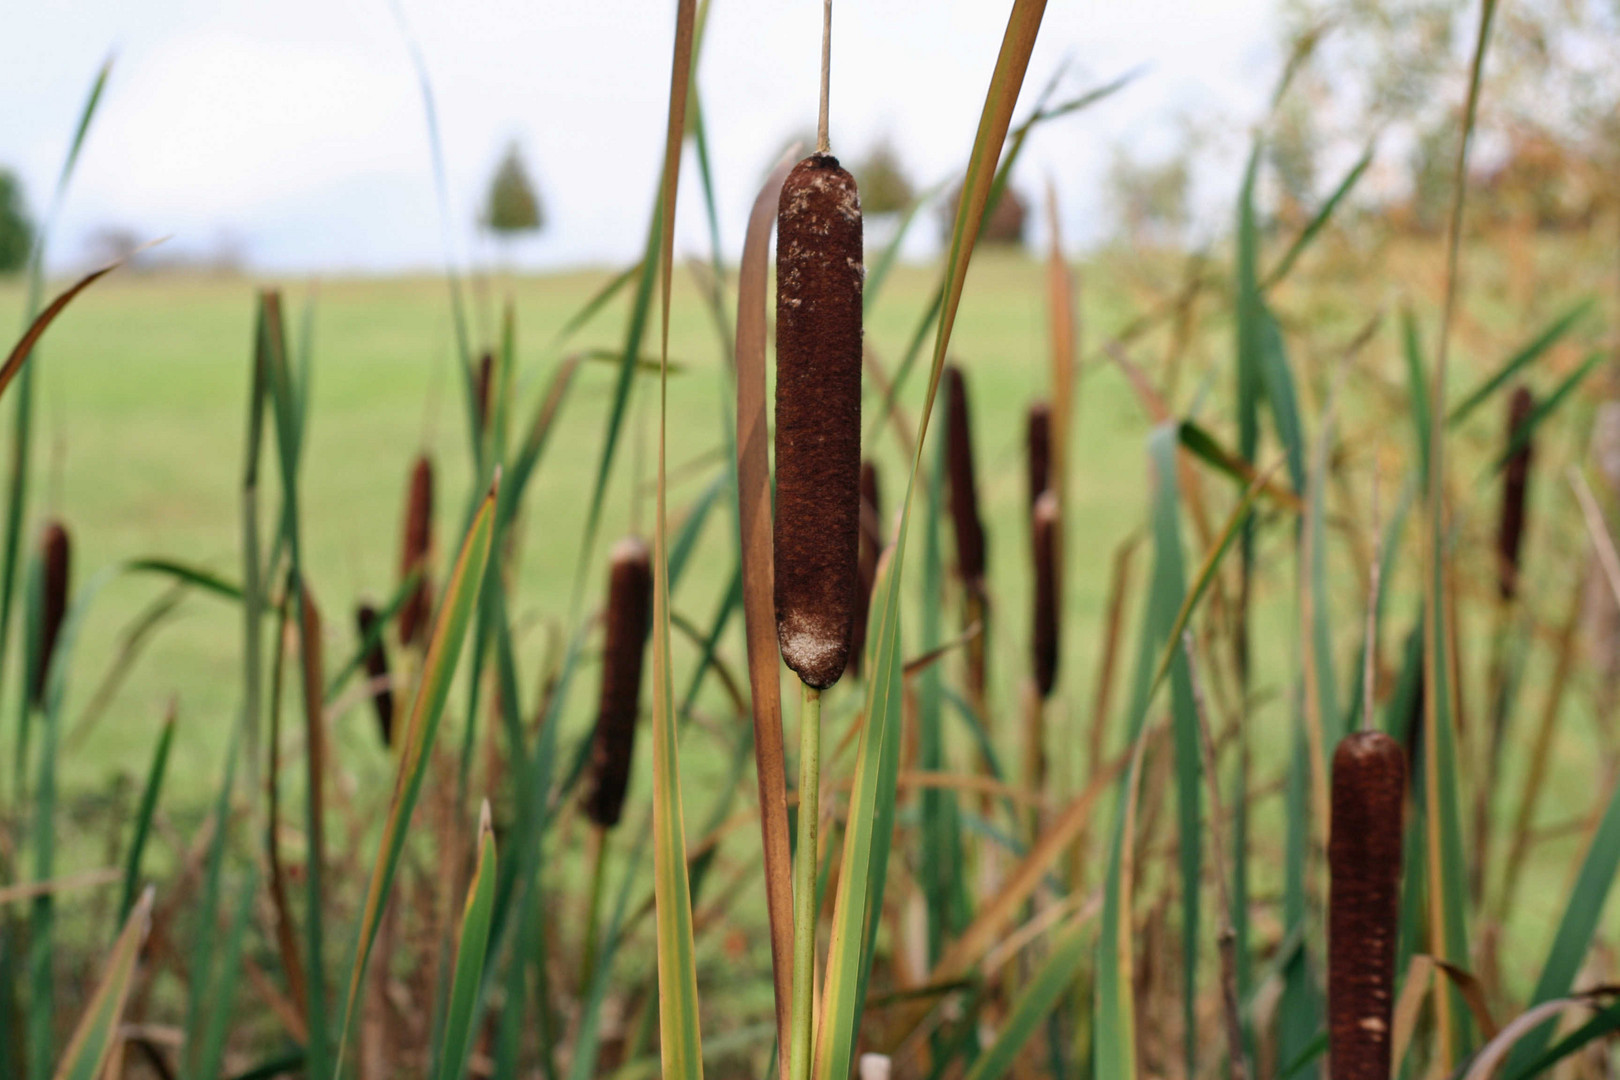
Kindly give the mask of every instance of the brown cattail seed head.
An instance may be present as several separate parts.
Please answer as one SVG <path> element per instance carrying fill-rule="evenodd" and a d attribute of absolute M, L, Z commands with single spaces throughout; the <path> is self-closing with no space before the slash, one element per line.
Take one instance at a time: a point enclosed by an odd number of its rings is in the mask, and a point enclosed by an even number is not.
<path fill-rule="evenodd" d="M 1497 540 L 1499 596 L 1511 600 L 1516 593 L 1525 525 L 1527 489 L 1533 454 L 1533 444 L 1527 437 L 1505 463 L 1501 512 Z M 1510 398 L 1507 435 L 1509 445 L 1521 434 L 1535 406 L 1534 397 L 1527 388 L 1519 386 Z"/>
<path fill-rule="evenodd" d="M 971 421 L 964 375 L 954 363 L 945 368 L 947 461 L 950 510 L 956 539 L 959 574 L 972 590 L 979 591 L 985 571 L 985 537 L 979 514 L 971 442 Z"/>
<path fill-rule="evenodd" d="M 431 461 L 424 455 L 418 458 L 412 471 L 404 529 L 400 571 L 402 580 L 416 571 L 419 575 L 418 583 L 400 609 L 398 620 L 400 642 L 408 647 L 426 635 L 431 608 L 431 588 L 427 578 L 432 536 L 433 496 L 433 469 Z"/>
<path fill-rule="evenodd" d="M 1391 1069 L 1391 1034 L 1399 884 L 1402 865 L 1402 814 L 1406 772 L 1405 758 L 1398 742 L 1381 732 L 1362 731 L 1343 738 L 1333 758 L 1330 857 L 1328 1012 L 1330 1041 L 1330 1069 L 1333 1080 L 1388 1080 Z"/>
<path fill-rule="evenodd" d="M 1057 500 L 1052 491 L 1044 491 L 1035 502 L 1031 525 L 1034 589 L 1032 646 L 1034 675 L 1038 692 L 1043 699 L 1049 697 L 1055 685 L 1060 645 L 1061 573 L 1059 554 L 1061 550 L 1060 523 Z"/>
<path fill-rule="evenodd" d="M 816 154 L 800 162 L 786 178 L 778 205 L 777 304 L 775 595 L 779 644 L 784 661 L 809 687 L 827 688 L 838 680 L 847 664 L 851 630 L 860 598 L 858 563 L 863 261 L 861 209 L 855 182 L 832 155 Z"/>
<path fill-rule="evenodd" d="M 373 684 L 372 698 L 376 710 L 382 742 L 386 746 L 392 746 L 392 734 L 394 707 L 392 692 L 388 682 L 390 671 L 383 639 L 380 634 L 365 655 L 364 661 L 369 683 Z M 372 635 L 378 623 L 378 613 L 371 604 L 360 604 L 356 612 L 356 625 L 362 642 Z"/>
<path fill-rule="evenodd" d="M 647 546 L 638 538 L 629 537 L 616 544 L 610 558 L 610 576 L 599 707 L 592 750 L 590 787 L 584 801 L 585 812 L 596 825 L 609 829 L 619 822 L 627 788 L 633 752 L 645 645 L 651 627 L 653 578 Z"/>
<path fill-rule="evenodd" d="M 867 635 L 872 594 L 875 584 L 877 565 L 883 545 L 881 507 L 878 476 L 875 463 L 870 460 L 862 460 L 860 475 L 860 535 L 858 551 L 858 565 L 860 601 L 855 613 L 851 631 L 850 662 L 857 677 L 861 672 Z"/>
<path fill-rule="evenodd" d="M 1051 406 L 1046 401 L 1038 401 L 1031 404 L 1028 411 L 1027 428 L 1027 481 L 1028 497 L 1032 508 L 1041 495 L 1051 487 Z"/>
<path fill-rule="evenodd" d="M 30 674 L 29 695 L 35 706 L 44 705 L 47 676 L 65 614 L 70 590 L 71 544 L 69 535 L 64 525 L 58 521 L 52 521 L 45 528 L 41 542 L 42 580 L 39 650 L 35 658 L 35 666 Z"/>

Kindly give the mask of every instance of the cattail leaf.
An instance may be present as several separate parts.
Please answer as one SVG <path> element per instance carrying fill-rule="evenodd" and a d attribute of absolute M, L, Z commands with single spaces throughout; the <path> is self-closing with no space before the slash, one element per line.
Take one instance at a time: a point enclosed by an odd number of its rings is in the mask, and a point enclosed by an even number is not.
<path fill-rule="evenodd" d="M 233 1008 L 242 979 L 241 969 L 248 928 L 252 923 L 258 883 L 258 867 L 250 861 L 239 887 L 236 905 L 226 933 L 221 962 L 215 975 L 207 1019 L 197 1039 L 198 1051 L 195 1070 L 188 1074 L 202 1080 L 220 1076 L 226 1041 L 234 1019 Z"/>
<path fill-rule="evenodd" d="M 1271 415 L 1287 459 L 1291 481 L 1296 491 L 1304 491 L 1307 485 L 1305 436 L 1298 409 L 1296 391 L 1280 326 L 1272 313 L 1263 307 L 1260 330 L 1260 374 Z"/>
<path fill-rule="evenodd" d="M 638 261 L 607 280 L 587 301 L 580 309 L 568 318 L 554 336 L 551 343 L 552 351 L 561 348 L 576 332 L 593 318 L 621 291 L 632 281 L 636 279 L 643 266 L 642 261 Z"/>
<path fill-rule="evenodd" d="M 1373 162 L 1375 148 L 1369 145 L 1318 210 L 1302 229 L 1273 270 L 1265 279 L 1262 289 L 1268 290 L 1285 278 L 1298 259 L 1326 225 L 1335 211 L 1345 200 Z"/>
<path fill-rule="evenodd" d="M 1178 437 L 1182 447 L 1218 471 L 1245 485 L 1254 484 L 1259 474 L 1251 462 L 1220 445 L 1219 441 L 1206 429 L 1193 420 L 1183 419 L 1178 424 Z M 1295 513 L 1304 513 L 1304 504 L 1299 495 L 1269 480 L 1260 489 L 1262 494 L 1280 506 Z"/>
<path fill-rule="evenodd" d="M 1448 591 L 1446 569 L 1449 554 L 1446 491 L 1444 403 L 1446 399 L 1448 350 L 1458 295 L 1458 266 L 1468 174 L 1468 155 L 1477 114 L 1485 58 L 1496 7 L 1495 0 L 1483 0 L 1470 70 L 1469 87 L 1457 149 L 1448 229 L 1444 303 L 1435 365 L 1431 380 L 1423 553 L 1424 635 L 1424 759 L 1431 950 L 1439 962 L 1463 963 L 1469 955 L 1466 915 L 1466 875 L 1458 792 L 1456 735 L 1452 701 Z M 1456 1007 L 1456 992 L 1437 993 L 1438 1066 L 1445 1071 L 1470 1048 L 1472 1036 L 1465 1013 Z"/>
<path fill-rule="evenodd" d="M 581 360 L 580 355 L 576 354 L 561 360 L 553 374 L 546 393 L 539 405 L 518 454 L 514 457 L 510 470 L 503 476 L 502 493 L 503 510 L 502 517 L 509 519 L 514 509 L 520 502 L 534 469 L 541 460 L 555 424 L 555 420 L 570 390 Z"/>
<path fill-rule="evenodd" d="M 929 789 L 920 794 L 922 841 L 918 847 L 918 872 L 927 910 L 928 961 L 933 966 L 940 962 L 946 942 L 964 930 L 970 903 L 967 868 L 964 864 L 960 808 L 954 796 L 948 791 Z M 929 475 L 924 522 L 919 643 L 925 654 L 941 650 L 943 618 L 941 610 L 945 584 L 942 533 L 948 440 L 936 435 L 936 463 Z M 944 731 L 942 673 L 932 665 L 916 679 L 916 711 L 917 767 L 938 772 L 946 767 L 946 740 Z M 874 563 L 873 595 L 876 595 L 876 569 L 882 558 Z M 867 610 L 857 617 L 868 618 Z"/>
<path fill-rule="evenodd" d="M 149 887 L 130 912 L 109 954 L 105 971 L 61 1057 L 54 1075 L 56 1080 L 92 1080 L 101 1075 L 111 1055 L 141 951 L 150 928 L 154 893 Z"/>
<path fill-rule="evenodd" d="M 18 568 L 22 555 L 31 463 L 35 364 L 26 364 L 45 328 L 77 293 L 106 271 L 97 271 L 59 297 L 43 317 L 39 311 L 44 292 L 46 247 L 111 72 L 111 56 L 100 67 L 84 103 L 46 215 L 30 255 L 24 336 L 0 370 L 0 376 L 6 384 L 21 371 L 21 382 L 13 398 L 16 407 L 12 435 L 12 452 L 7 480 L 6 513 L 3 560 L 0 564 L 0 664 L 7 658 Z M 34 1076 L 31 1080 L 44 1080 L 43 1076 Z"/>
<path fill-rule="evenodd" d="M 452 987 L 437 1075 L 440 1080 L 458 1080 L 464 1073 L 471 1048 L 475 1016 L 490 929 L 497 874 L 496 848 L 488 800 L 481 807 L 478 831 L 478 853 L 461 920 Z"/>
<path fill-rule="evenodd" d="M 86 275 L 56 297 L 29 325 L 0 366 L 0 395 L 2 395 L 21 370 L 48 328 L 73 300 L 93 283 L 122 265 L 127 260 L 121 258 Z"/>
<path fill-rule="evenodd" d="M 973 238 L 975 242 L 997 206 L 1007 186 L 1011 173 L 1031 132 L 1044 123 L 1076 112 L 1107 99 L 1133 81 L 1144 69 L 1139 68 L 1056 106 L 1046 104 L 1057 88 L 1057 76 L 1044 88 L 1029 117 L 1008 135 L 1010 123 L 1000 126 L 1000 136 L 1005 143 L 983 204 L 974 221 Z M 891 412 L 921 353 L 929 332 L 935 328 L 951 287 L 951 276 L 948 268 L 945 277 L 933 293 L 930 304 L 917 325 L 876 416 L 880 419 Z M 964 202 L 958 204 L 956 219 L 959 223 L 969 185 L 963 183 Z"/>
<path fill-rule="evenodd" d="M 657 272 L 664 202 L 661 188 L 646 235 L 642 261 L 639 266 L 628 320 L 603 441 L 603 446 L 588 506 L 581 556 L 582 563 L 594 548 L 611 470 L 615 458 L 648 320 Z"/>
<path fill-rule="evenodd" d="M 665 1075 L 700 1080 L 703 1074 L 695 949 L 670 656 L 670 588 L 666 498 L 667 371 L 674 228 L 682 141 L 686 127 L 686 105 L 693 78 L 693 44 L 696 0 L 677 0 L 663 174 L 660 190 L 658 266 L 661 285 L 660 394 L 656 508 L 653 567 L 653 818 L 654 874 L 661 1059 Z"/>
<path fill-rule="evenodd" d="M 497 491 L 493 488 L 486 496 L 468 532 L 437 611 L 416 695 L 403 733 L 395 782 L 358 929 L 356 952 L 348 988 L 334 1073 L 342 1071 L 342 1050 L 354 1018 L 355 1008 L 383 911 L 405 841 L 405 835 L 425 777 L 433 743 L 490 556 L 492 528 Z"/>
<path fill-rule="evenodd" d="M 1510 357 L 1503 365 L 1450 410 L 1446 422 L 1451 425 L 1459 424 L 1490 396 L 1505 386 L 1525 368 L 1546 353 L 1587 316 L 1595 306 L 1595 299 L 1587 297 L 1558 316 L 1533 339 Z"/>
<path fill-rule="evenodd" d="M 737 456 L 739 539 L 742 596 L 761 821 L 766 900 L 771 936 L 772 966 L 778 1029 L 779 1075 L 786 1076 L 793 959 L 792 871 L 786 801 L 786 772 L 780 696 L 780 666 L 775 619 L 773 527 L 766 370 L 766 306 L 769 245 L 781 188 L 798 152 L 796 147 L 776 165 L 756 198 L 749 220 L 739 269 L 735 364 L 737 376 Z"/>
<path fill-rule="evenodd" d="M 1601 1010 L 1587 1022 L 1544 1051 L 1533 1061 L 1517 1072 L 1504 1072 L 1497 1074 L 1507 1080 L 1527 1080 L 1534 1076 L 1545 1075 L 1554 1065 L 1574 1054 L 1594 1041 L 1620 1029 L 1620 1000 Z M 1590 1005 L 1591 1001 L 1587 998 L 1576 998 L 1583 1003 Z"/>
<path fill-rule="evenodd" d="M 1591 945 L 1613 882 L 1620 869 L 1620 791 L 1615 791 L 1592 839 L 1530 1000 L 1532 1006 L 1554 1001 L 1569 993 Z M 1533 1027 L 1517 1042 L 1507 1060 L 1504 1075 L 1515 1076 L 1538 1058 L 1553 1033 L 1551 1020 Z"/>
<path fill-rule="evenodd" d="M 390 6 L 402 38 L 409 53 L 422 98 L 440 220 L 445 242 L 445 275 L 450 295 L 453 323 L 456 336 L 458 367 L 462 375 L 473 456 L 477 459 L 478 443 L 474 414 L 475 402 L 472 375 L 473 360 L 464 296 L 450 241 L 452 234 L 449 187 L 434 91 L 424 55 L 419 42 L 407 22 L 402 4 L 396 0 Z"/>
<path fill-rule="evenodd" d="M 915 196 L 901 214 L 894 228 L 894 232 L 876 260 L 870 260 L 863 287 L 863 309 L 869 315 L 874 308 L 876 300 L 887 277 L 897 260 L 903 242 L 919 211 L 939 197 L 945 190 L 946 182 L 941 182 Z"/>
<path fill-rule="evenodd" d="M 1130 1080 L 1137 1076 L 1137 1063 L 1132 906 L 1134 891 L 1134 863 L 1135 817 L 1142 766 L 1149 732 L 1144 725 L 1132 735 L 1131 766 L 1123 782 L 1107 859 L 1093 1001 L 1094 1076 L 1099 1080 Z"/>
<path fill-rule="evenodd" d="M 1235 315 L 1236 395 L 1240 458 L 1252 464 L 1256 460 L 1259 438 L 1259 410 L 1265 392 L 1262 376 L 1262 325 L 1265 315 L 1263 299 L 1258 280 L 1259 230 L 1254 198 L 1264 144 L 1257 135 L 1253 144 L 1240 190 L 1238 206 L 1235 268 L 1236 292 Z M 1245 574 L 1251 560 L 1245 542 Z"/>
<path fill-rule="evenodd" d="M 941 313 L 916 448 L 901 507 L 900 522 L 888 572 L 876 592 L 874 632 L 869 641 L 870 674 L 855 786 L 852 791 L 825 981 L 815 1069 L 817 1080 L 841 1080 L 849 1074 L 863 1001 L 867 912 L 881 910 L 882 896 L 871 892 L 871 829 L 878 803 L 877 783 L 890 728 L 898 729 L 901 686 L 899 604 L 911 505 L 928 426 L 970 260 L 986 210 L 995 171 L 1045 9 L 1044 0 L 1015 0 L 989 87 L 958 204 L 941 295 Z"/>
<path fill-rule="evenodd" d="M 670 580 L 672 592 L 678 585 L 684 569 L 694 550 L 711 511 L 719 498 L 729 486 L 732 472 L 729 466 L 722 469 L 691 505 L 671 546 L 670 553 Z"/>
<path fill-rule="evenodd" d="M 97 595 L 116 575 L 116 566 L 101 569 L 76 593 L 63 618 L 44 672 L 42 699 L 36 704 L 31 696 L 22 696 L 14 793 L 29 800 L 28 847 L 32 857 L 33 880 L 46 882 L 54 876 L 59 823 L 56 818 L 58 774 L 60 766 L 60 729 L 69 672 L 78 638 Z M 28 1020 L 28 1074 L 31 1080 L 50 1076 L 50 1056 L 54 1043 L 54 897 L 48 893 L 34 897 L 30 905 L 27 955 L 29 993 Z M 24 658 L 32 663 L 45 650 L 40 628 L 46 586 L 43 557 L 31 563 Z M 25 788 L 28 717 L 37 713 L 41 732 L 32 791 Z"/>
<path fill-rule="evenodd" d="M 299 626 L 299 656 L 305 720 L 306 806 L 306 839 L 305 882 L 306 892 L 305 937 L 308 1002 L 308 1037 L 306 1045 L 314 1075 L 322 1075 L 329 1055 L 328 1032 L 330 1025 L 327 1002 L 328 992 L 325 961 L 325 900 L 326 844 L 325 791 L 327 780 L 322 631 L 322 621 L 312 592 L 306 579 L 300 581 L 298 596 Z"/>
<path fill-rule="evenodd" d="M 1179 646 L 1186 621 L 1181 614 L 1192 597 L 1186 587 L 1179 516 L 1180 497 L 1177 486 L 1177 426 L 1167 423 L 1156 428 L 1150 439 L 1150 461 L 1153 472 L 1152 523 L 1154 563 L 1141 631 L 1136 683 L 1130 710 L 1129 738 L 1135 744 L 1147 720 L 1152 697 L 1161 679 L 1168 673 L 1172 686 L 1172 717 L 1178 816 L 1178 840 L 1182 909 L 1182 1001 L 1187 1042 L 1184 1050 L 1190 1060 L 1195 1054 L 1197 954 L 1201 913 L 1199 882 L 1202 876 L 1201 782 L 1202 758 L 1186 652 Z M 1124 821 L 1123 801 L 1120 822 Z"/>
<path fill-rule="evenodd" d="M 1078 925 L 1067 930 L 1052 948 L 1050 955 L 1013 1001 L 1009 1013 L 997 1032 L 994 1042 L 975 1060 L 967 1072 L 964 1080 L 999 1080 L 1012 1066 L 1025 1045 L 1067 992 L 1071 990 L 1088 954 L 1089 934 Z"/>
<path fill-rule="evenodd" d="M 226 599 L 240 601 L 243 597 L 243 591 L 239 585 L 214 572 L 165 557 L 146 557 L 126 561 L 123 565 L 124 571 L 132 573 L 151 573 L 172 578 L 175 582 L 196 588 Z"/>
<path fill-rule="evenodd" d="M 1420 333 L 1415 316 L 1410 307 L 1402 311 L 1402 351 L 1407 371 L 1410 401 L 1409 410 L 1413 421 L 1421 481 L 1426 485 L 1429 463 L 1429 431 L 1431 426 L 1428 383 Z"/>
<path fill-rule="evenodd" d="M 121 924 L 127 921 L 137 899 L 141 862 L 155 810 L 165 777 L 176 724 L 176 705 L 171 701 L 151 764 L 136 815 L 136 823 L 126 858 L 122 892 L 118 912 Z"/>
<path fill-rule="evenodd" d="M 1485 475 L 1490 476 L 1502 470 L 1512 458 L 1533 440 L 1536 431 L 1599 365 L 1608 354 L 1603 350 L 1595 350 L 1549 394 L 1537 402 L 1536 406 L 1515 430 L 1513 437 L 1508 440 L 1502 451 L 1493 461 Z"/>
<path fill-rule="evenodd" d="M 896 756 L 902 687 L 899 623 L 899 590 L 894 587 L 894 575 L 899 564 L 898 547 L 880 570 L 876 592 L 882 605 L 874 614 L 876 633 L 870 648 L 866 722 L 862 727 L 852 785 L 826 969 L 814 1075 L 819 1080 L 848 1076 L 862 1008 L 869 912 L 880 910 L 882 899 L 871 887 L 879 871 L 873 858 L 878 820 L 885 797 L 891 813 L 895 790 L 880 792 L 880 783 L 888 769 L 887 757 Z"/>
<path fill-rule="evenodd" d="M 185 1071 L 188 1079 L 204 1080 L 195 1069 L 196 1059 L 203 1047 L 203 1032 L 215 1003 L 213 979 L 218 917 L 221 897 L 226 848 L 230 831 L 228 827 L 237 762 L 238 732 L 233 730 L 226 756 L 223 778 L 213 807 L 213 832 L 207 852 L 200 899 L 196 912 L 199 929 L 193 941 L 188 959 L 190 964 L 184 1029 L 189 1039 Z"/>

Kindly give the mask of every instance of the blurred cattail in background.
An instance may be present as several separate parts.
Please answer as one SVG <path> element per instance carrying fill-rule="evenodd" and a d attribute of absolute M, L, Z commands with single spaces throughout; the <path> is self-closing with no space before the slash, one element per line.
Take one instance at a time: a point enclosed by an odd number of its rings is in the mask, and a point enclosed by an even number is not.
<path fill-rule="evenodd" d="M 959 574 L 971 593 L 982 593 L 985 568 L 985 537 L 979 512 L 972 448 L 971 419 L 964 375 L 958 366 L 950 364 L 945 369 L 947 463 L 949 489 L 949 506 L 955 535 Z"/>
<path fill-rule="evenodd" d="M 1533 455 L 1533 443 L 1527 436 L 1508 459 L 1504 468 L 1503 491 L 1497 542 L 1499 595 L 1506 601 L 1516 596 L 1526 515 L 1527 487 Z M 1535 399 L 1527 387 L 1521 386 L 1511 395 L 1506 436 L 1508 446 L 1518 440 L 1535 406 Z"/>
<path fill-rule="evenodd" d="M 861 595 L 858 556 L 861 509 L 859 493 L 863 259 L 861 210 L 855 182 L 832 155 L 821 153 L 802 160 L 785 180 L 778 207 L 777 308 L 775 591 L 779 645 L 785 663 L 811 688 L 824 689 L 837 681 L 847 664 L 851 632 Z"/>
<path fill-rule="evenodd" d="M 627 537 L 615 545 L 610 557 L 610 575 L 603 654 L 601 690 L 590 765 L 590 780 L 583 806 L 588 817 L 602 829 L 612 828 L 619 821 L 628 785 L 633 752 L 645 646 L 651 628 L 653 580 L 648 549 L 638 537 Z"/>
<path fill-rule="evenodd" d="M 372 698 L 378 719 L 381 738 L 385 746 L 392 746 L 393 698 L 389 683 L 390 671 L 382 635 L 378 632 L 372 645 L 366 652 L 364 661 L 368 679 L 372 686 Z M 357 607 L 356 622 L 361 642 L 365 641 L 373 635 L 378 624 L 378 614 L 372 605 L 363 603 Z"/>
<path fill-rule="evenodd" d="M 425 454 L 416 460 L 411 476 L 404 528 L 400 570 L 402 581 L 414 573 L 419 575 L 417 583 L 400 609 L 398 620 L 399 637 L 403 646 L 410 647 L 426 636 L 431 609 L 431 589 L 428 579 L 428 566 L 431 553 L 434 479 L 432 462 Z"/>
<path fill-rule="evenodd" d="M 492 352 L 485 350 L 479 361 L 475 385 L 478 427 L 481 434 L 487 427 L 490 411 L 493 377 L 494 357 Z"/>
<path fill-rule="evenodd" d="M 1046 401 L 1036 401 L 1029 406 L 1027 421 L 1027 490 L 1029 503 L 1032 509 L 1040 496 L 1051 487 L 1051 407 Z"/>
<path fill-rule="evenodd" d="M 965 377 L 958 365 L 950 364 L 944 368 L 946 460 L 949 510 L 955 536 L 958 571 L 964 587 L 963 627 L 965 632 L 976 626 L 978 630 L 967 644 L 967 687 L 970 703 L 982 715 L 985 709 L 986 675 L 986 627 L 987 607 L 985 589 L 986 541 L 978 504 L 972 445 L 971 420 Z"/>
<path fill-rule="evenodd" d="M 861 521 L 858 557 L 860 595 L 851 630 L 850 663 L 857 677 L 861 673 L 869 621 L 870 608 L 879 557 L 883 546 L 883 531 L 879 479 L 875 463 L 868 459 L 862 461 L 860 475 Z"/>
<path fill-rule="evenodd" d="M 1332 770 L 1329 924 L 1328 1016 L 1331 1080 L 1387 1080 L 1391 1067 L 1391 1033 L 1398 917 L 1398 888 L 1402 865 L 1402 818 L 1406 773 L 1405 758 L 1397 741 L 1378 731 L 1359 731 L 1344 737 L 1335 753 Z"/>
<path fill-rule="evenodd" d="M 70 588 L 71 558 L 71 541 L 65 526 L 59 521 L 52 520 L 44 529 L 41 540 L 42 588 L 38 650 L 29 683 L 29 699 L 36 707 L 44 705 L 47 677 L 66 609 Z"/>
<path fill-rule="evenodd" d="M 1050 696 L 1055 685 L 1060 647 L 1061 577 L 1058 554 L 1061 549 L 1059 534 L 1060 525 L 1057 500 L 1052 491 L 1045 491 L 1036 500 L 1031 519 L 1034 594 L 1032 639 L 1034 676 L 1039 696 L 1044 699 Z"/>

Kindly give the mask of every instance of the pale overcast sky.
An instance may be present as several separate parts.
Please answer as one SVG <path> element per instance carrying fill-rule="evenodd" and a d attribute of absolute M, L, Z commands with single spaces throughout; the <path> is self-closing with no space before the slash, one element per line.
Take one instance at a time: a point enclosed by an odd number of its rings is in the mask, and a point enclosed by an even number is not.
<path fill-rule="evenodd" d="M 84 260 L 86 238 L 100 226 L 117 225 L 147 236 L 172 235 L 177 250 L 205 251 L 229 235 L 255 266 L 284 271 L 400 270 L 438 266 L 444 251 L 420 95 L 406 48 L 386 0 L 17 0 L 6 14 L 0 59 L 0 161 L 21 173 L 33 211 L 42 213 L 86 88 L 103 57 L 116 54 L 113 77 L 61 221 L 53 259 L 58 266 Z M 550 223 L 542 237 L 517 249 L 517 262 L 539 266 L 627 262 L 640 245 L 661 153 L 674 5 L 670 0 L 403 0 L 433 78 L 447 158 L 457 256 L 473 255 L 477 203 L 504 145 L 518 140 L 539 183 Z M 1033 138 L 1014 183 L 1035 194 L 1050 174 L 1059 182 L 1066 237 L 1076 246 L 1105 232 L 1102 179 L 1114 145 L 1124 142 L 1148 156 L 1172 143 L 1179 117 L 1192 116 L 1229 154 L 1261 107 L 1279 62 L 1273 0 L 1052 0 L 1026 84 L 1026 100 L 1070 57 L 1069 93 L 1147 64 L 1138 82 L 1092 112 L 1055 122 Z M 855 160 L 887 132 L 918 183 L 933 183 L 964 164 L 1008 12 L 1009 0 L 840 0 L 834 8 L 833 150 Z M 753 187 L 788 135 L 814 124 L 819 58 L 820 0 L 714 0 L 700 74 L 727 251 L 734 260 Z M 683 178 L 679 236 L 693 250 L 706 243 L 693 172 Z M 1218 177 L 1216 195 L 1223 201 L 1234 177 Z"/>

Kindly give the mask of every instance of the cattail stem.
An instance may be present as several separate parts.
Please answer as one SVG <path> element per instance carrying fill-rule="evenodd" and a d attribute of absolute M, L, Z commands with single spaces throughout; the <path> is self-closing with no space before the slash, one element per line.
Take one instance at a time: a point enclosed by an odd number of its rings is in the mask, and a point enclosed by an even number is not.
<path fill-rule="evenodd" d="M 820 690 L 803 683 L 800 732 L 800 774 L 798 792 L 798 840 L 794 871 L 794 959 L 789 1080 L 809 1080 L 813 1042 L 814 1011 L 813 1004 L 816 951 L 816 884 L 819 817 L 820 751 Z"/>
<path fill-rule="evenodd" d="M 599 943 L 601 902 L 605 880 L 606 850 L 608 845 L 609 829 L 597 827 L 592 830 L 592 859 L 593 863 L 592 880 L 587 909 L 579 988 L 582 999 L 590 994 L 596 966 Z"/>

